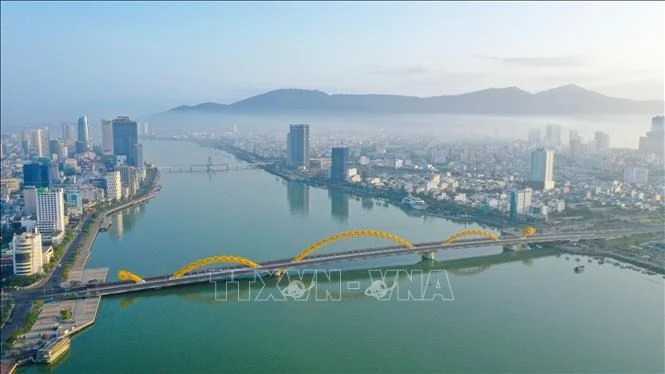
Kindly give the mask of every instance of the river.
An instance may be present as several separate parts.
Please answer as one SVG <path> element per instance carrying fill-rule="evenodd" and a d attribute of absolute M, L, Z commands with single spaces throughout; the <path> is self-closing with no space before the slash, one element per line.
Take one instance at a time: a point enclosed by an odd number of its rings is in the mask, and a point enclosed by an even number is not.
<path fill-rule="evenodd" d="M 23 367 L 20 373 L 219 372 L 664 372 L 664 284 L 661 276 L 650 276 L 576 256 L 547 253 L 539 257 L 534 249 L 534 258 L 504 254 L 477 261 L 472 267 L 449 268 L 444 277 L 446 300 L 378 300 L 362 293 L 372 279 L 363 271 L 348 272 L 361 286 L 358 291 L 341 292 L 341 301 L 221 301 L 214 284 L 103 298 L 95 325 L 72 339 L 71 352 L 54 366 Z M 117 280 L 117 270 L 124 269 L 146 276 L 172 272 L 199 258 L 220 255 L 240 255 L 257 261 L 291 257 L 322 238 L 343 231 L 365 229 L 389 231 L 414 242 L 443 240 L 466 226 L 437 218 L 409 215 L 399 208 L 322 189 L 284 182 L 260 169 L 208 175 L 204 173 L 164 173 L 161 178 L 162 190 L 147 204 L 125 210 L 112 217 L 113 228 L 97 237 L 87 267 L 109 267 L 109 280 Z M 144 144 L 145 159 L 160 165 L 205 163 L 209 155 L 216 162 L 238 162 L 226 153 L 183 142 L 149 141 Z M 390 244 L 383 238 L 354 238 L 328 245 L 321 252 Z M 397 268 L 419 262 L 421 257 L 415 255 L 343 265 L 347 267 L 383 266 Z M 502 248 L 482 248 L 441 255 L 445 259 L 481 254 L 499 254 Z M 587 269 L 576 275 L 572 268 L 581 263 Z"/>

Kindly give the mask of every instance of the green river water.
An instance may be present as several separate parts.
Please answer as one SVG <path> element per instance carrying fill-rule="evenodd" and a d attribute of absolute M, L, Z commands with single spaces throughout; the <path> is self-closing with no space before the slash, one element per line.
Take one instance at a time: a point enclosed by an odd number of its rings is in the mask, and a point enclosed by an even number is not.
<path fill-rule="evenodd" d="M 54 371 L 59 373 L 310 372 L 632 372 L 664 372 L 664 284 L 661 276 L 650 276 L 580 257 L 535 250 L 528 254 L 501 254 L 501 248 L 483 248 L 440 255 L 442 259 L 483 254 L 495 254 L 485 258 L 432 266 L 440 272 L 448 268 L 443 279 L 446 301 L 378 300 L 363 293 L 372 281 L 366 270 L 345 272 L 341 301 L 220 301 L 214 284 L 210 284 L 103 298 L 95 325 L 73 338 L 70 352 L 54 366 L 34 366 L 21 369 L 21 374 Z M 208 174 L 202 173 L 162 174 L 159 196 L 143 206 L 130 208 L 114 216 L 111 231 L 99 234 L 87 267 L 109 267 L 109 280 L 116 280 L 119 268 L 145 276 L 173 272 L 189 262 L 215 255 L 240 255 L 258 261 L 291 257 L 326 236 L 347 230 L 372 229 L 392 232 L 414 242 L 442 240 L 466 226 L 436 218 L 409 215 L 399 208 L 330 191 L 286 183 L 261 170 Z M 144 144 L 145 159 L 160 165 L 203 164 L 210 155 L 215 162 L 238 162 L 227 154 L 185 142 L 149 141 Z M 410 269 L 409 264 L 427 270 L 433 265 L 418 264 L 420 256 L 411 255 L 340 266 Z M 354 238 L 328 245 L 321 252 L 386 245 L 391 242 L 374 238 Z M 357 291 L 347 290 L 348 278 L 361 285 Z M 581 263 L 587 269 L 576 275 L 572 268 Z M 321 285 L 335 290 L 335 280 Z M 268 281 L 267 291 L 280 289 Z"/>

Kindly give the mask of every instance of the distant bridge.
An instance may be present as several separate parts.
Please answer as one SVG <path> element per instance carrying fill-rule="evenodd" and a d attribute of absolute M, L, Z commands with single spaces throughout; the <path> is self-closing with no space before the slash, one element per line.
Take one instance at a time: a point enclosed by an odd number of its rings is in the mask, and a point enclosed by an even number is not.
<path fill-rule="evenodd" d="M 60 292 L 60 296 L 69 297 L 88 297 L 136 292 L 153 289 L 206 282 L 213 280 L 226 280 L 258 273 L 266 276 L 283 274 L 290 269 L 302 268 L 308 266 L 316 266 L 399 255 L 417 254 L 426 259 L 435 260 L 438 252 L 456 249 L 489 246 L 503 246 L 504 250 L 520 250 L 532 243 L 565 242 L 576 242 L 582 240 L 616 238 L 637 234 L 663 232 L 662 228 L 607 230 L 592 230 L 564 233 L 536 235 L 534 228 L 528 228 L 519 236 L 497 237 L 493 233 L 483 230 L 466 230 L 456 234 L 443 241 L 412 243 L 394 234 L 373 230 L 359 230 L 340 233 L 324 239 L 307 248 L 292 258 L 260 262 L 253 261 L 244 257 L 224 255 L 206 258 L 193 262 L 170 274 L 147 277 L 143 277 L 125 270 L 119 273 L 119 281 L 84 286 Z M 314 252 L 327 245 L 337 241 L 355 237 L 369 237 L 393 240 L 397 245 L 361 249 L 313 256 Z M 209 268 L 209 264 L 232 263 L 241 266 Z M 482 238 L 465 239 L 478 236 Z"/>
<path fill-rule="evenodd" d="M 232 165 L 228 163 L 214 163 L 212 159 L 210 155 L 206 164 L 185 164 L 181 165 L 159 166 L 158 169 L 160 172 L 173 173 L 179 173 L 202 172 L 208 173 L 227 172 L 249 170 L 260 168 L 260 167 L 274 164 L 275 163 L 264 162 L 266 163 L 259 162 L 255 162 Z"/>

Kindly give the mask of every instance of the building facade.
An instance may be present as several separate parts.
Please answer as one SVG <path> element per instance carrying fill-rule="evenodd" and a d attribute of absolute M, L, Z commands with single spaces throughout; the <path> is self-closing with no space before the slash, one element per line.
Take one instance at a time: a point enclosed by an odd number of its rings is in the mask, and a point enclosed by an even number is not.
<path fill-rule="evenodd" d="M 646 154 L 654 154 L 661 158 L 664 158 L 665 146 L 665 117 L 663 116 L 652 117 L 651 131 L 647 132 L 646 136 L 640 137 L 639 144 L 639 152 Z"/>
<path fill-rule="evenodd" d="M 514 219 L 519 215 L 529 214 L 531 212 L 532 202 L 532 188 L 526 188 L 521 190 L 515 190 L 511 192 L 510 209 L 510 217 Z"/>
<path fill-rule="evenodd" d="M 106 193 L 107 199 L 112 200 L 118 200 L 122 198 L 122 189 L 121 176 L 119 171 L 111 171 L 106 173 L 105 179 L 106 181 Z"/>
<path fill-rule="evenodd" d="M 78 189 L 72 188 L 67 188 L 64 194 L 66 213 L 67 215 L 77 217 L 83 214 L 83 205 L 81 193 Z"/>
<path fill-rule="evenodd" d="M 553 178 L 554 170 L 554 151 L 549 149 L 539 148 L 532 152 L 531 157 L 531 168 L 529 184 L 536 189 L 549 190 L 555 187 Z"/>
<path fill-rule="evenodd" d="M 77 134 L 77 147 L 76 152 L 81 153 L 86 152 L 90 150 L 90 142 L 88 125 L 87 120 L 87 116 L 84 115 L 78 119 Z"/>
<path fill-rule="evenodd" d="M 37 190 L 35 186 L 26 186 L 23 190 L 24 207 L 23 214 L 26 216 L 32 216 L 36 215 L 37 197 Z"/>
<path fill-rule="evenodd" d="M 610 138 L 608 133 L 598 131 L 594 133 L 594 137 L 595 147 L 597 152 L 604 152 L 609 151 L 610 145 Z"/>
<path fill-rule="evenodd" d="M 138 176 L 138 172 L 136 167 L 130 166 L 125 165 L 118 168 L 120 173 L 121 179 L 121 183 L 125 191 L 127 196 L 133 196 L 138 191 L 139 183 Z"/>
<path fill-rule="evenodd" d="M 546 127 L 545 145 L 553 147 L 557 147 L 561 145 L 561 126 L 554 124 L 548 124 Z"/>
<path fill-rule="evenodd" d="M 305 124 L 292 124 L 290 127 L 287 139 L 287 165 L 294 168 L 301 167 L 307 167 L 309 164 L 310 153 L 309 155 L 309 125 Z"/>
<path fill-rule="evenodd" d="M 37 189 L 36 210 L 37 226 L 41 234 L 45 234 L 51 236 L 65 231 L 65 217 L 64 190 L 61 188 L 54 188 L 52 189 L 44 188 L 42 189 Z"/>
<path fill-rule="evenodd" d="M 43 271 L 42 248 L 42 241 L 41 234 L 37 231 L 32 232 L 28 232 L 18 235 L 14 235 L 12 240 L 13 254 L 13 269 L 14 275 L 25 276 L 33 275 Z"/>
<path fill-rule="evenodd" d="M 44 163 L 38 163 L 29 163 L 23 165 L 24 186 L 33 186 L 37 188 L 42 188 L 49 187 L 52 180 L 52 170 L 51 165 Z"/>
<path fill-rule="evenodd" d="M 76 130 L 74 124 L 70 123 L 64 123 L 63 126 L 63 141 L 67 146 L 71 146 L 75 144 L 77 138 L 76 135 Z"/>
<path fill-rule="evenodd" d="M 34 154 L 38 157 L 49 157 L 49 135 L 47 129 L 37 129 L 32 132 L 32 150 Z"/>
<path fill-rule="evenodd" d="M 104 154 L 109 155 L 113 155 L 113 130 L 112 121 L 108 120 L 101 120 L 102 130 L 102 150 Z"/>
<path fill-rule="evenodd" d="M 335 182 L 342 182 L 346 180 L 349 160 L 349 147 L 333 147 L 331 155 L 332 163 L 330 171 L 330 179 Z"/>
<path fill-rule="evenodd" d="M 118 117 L 112 121 L 113 153 L 116 156 L 126 156 L 128 165 L 133 166 L 137 166 L 137 161 L 135 151 L 135 145 L 138 144 L 138 132 L 137 121 L 131 121 L 129 117 L 121 116 L 123 117 Z"/>

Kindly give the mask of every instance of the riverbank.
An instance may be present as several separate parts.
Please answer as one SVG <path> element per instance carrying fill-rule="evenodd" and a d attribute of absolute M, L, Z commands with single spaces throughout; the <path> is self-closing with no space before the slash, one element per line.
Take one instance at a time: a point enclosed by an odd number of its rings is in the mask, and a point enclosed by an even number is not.
<path fill-rule="evenodd" d="M 74 270 L 82 270 L 85 266 L 85 264 L 91 253 L 91 249 L 99 233 L 105 219 L 114 214 L 125 209 L 133 206 L 142 204 L 152 199 L 156 196 L 153 192 L 149 195 L 132 200 L 128 202 L 112 208 L 97 216 L 92 225 L 93 234 L 87 237 L 79 253 L 77 254 L 75 263 L 72 268 Z"/>
<path fill-rule="evenodd" d="M 560 246 L 561 250 L 567 253 L 578 255 L 582 255 L 596 257 L 605 257 L 614 259 L 623 262 L 638 266 L 649 271 L 652 271 L 665 276 L 665 267 L 662 263 L 650 261 L 647 259 L 641 259 L 626 255 L 616 251 L 601 250 L 594 248 L 584 248 L 568 246 Z"/>
<path fill-rule="evenodd" d="M 47 290 L 60 287 L 61 282 L 66 280 L 72 271 L 83 271 L 91 252 L 92 247 L 97 237 L 102 221 L 107 217 L 129 207 L 147 202 L 156 196 L 155 189 L 160 178 L 160 172 L 155 168 L 150 168 L 148 173 L 146 181 L 135 195 L 129 201 L 103 209 L 99 209 L 83 217 L 80 224 L 76 228 L 76 234 L 73 239 L 68 245 L 58 263 L 46 278 L 41 280 L 38 286 L 12 295 L 16 301 L 16 305 L 22 304 L 21 313 L 14 316 L 12 326 L 3 326 L 2 333 L 2 342 L 3 346 L 7 338 L 14 335 L 15 331 L 22 326 L 27 314 L 31 309 L 25 306 L 32 305 L 34 300 L 47 297 Z M 96 309 L 91 319 L 87 315 L 84 321 L 79 320 L 78 326 L 69 333 L 75 333 L 94 323 L 98 303 L 93 306 L 76 307 L 76 311 L 81 308 L 85 310 Z M 3 351 L 3 356 L 7 353 Z"/>
<path fill-rule="evenodd" d="M 363 197 L 370 197 L 384 200 L 397 207 L 401 207 L 401 200 L 403 197 L 403 193 L 395 193 L 391 191 L 378 190 L 374 189 L 370 190 L 360 186 L 335 183 L 323 178 L 312 178 L 306 177 L 294 172 L 280 168 L 278 164 L 258 165 L 257 166 L 270 174 L 287 181 L 304 183 L 309 186 L 327 189 L 335 189 L 354 196 Z M 433 217 L 443 218 L 458 223 L 475 223 L 484 227 L 492 228 L 498 230 L 505 228 L 505 222 L 487 219 L 473 215 L 466 215 L 458 217 L 438 211 L 426 210 L 421 213 Z M 215 148 L 230 153 L 238 159 L 249 163 L 274 161 L 264 159 L 256 155 L 229 144 L 217 143 L 211 142 L 207 140 L 194 141 L 201 146 Z"/>

